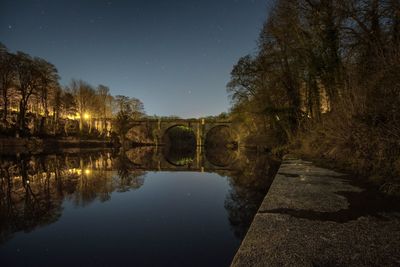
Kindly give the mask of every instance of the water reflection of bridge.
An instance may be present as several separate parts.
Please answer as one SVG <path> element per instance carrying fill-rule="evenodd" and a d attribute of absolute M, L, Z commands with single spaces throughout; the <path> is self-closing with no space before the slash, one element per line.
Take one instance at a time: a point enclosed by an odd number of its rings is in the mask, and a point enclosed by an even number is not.
<path fill-rule="evenodd" d="M 207 153 L 202 147 L 199 147 L 192 153 L 174 155 L 168 154 L 168 151 L 162 151 L 160 148 L 156 149 L 153 147 L 143 147 L 141 148 L 136 148 L 126 151 L 125 153 L 128 159 L 135 165 L 135 169 L 150 171 L 167 171 L 210 172 L 231 170 L 239 157 L 239 150 L 229 150 L 227 149 L 223 150 L 211 151 L 211 153 Z"/>

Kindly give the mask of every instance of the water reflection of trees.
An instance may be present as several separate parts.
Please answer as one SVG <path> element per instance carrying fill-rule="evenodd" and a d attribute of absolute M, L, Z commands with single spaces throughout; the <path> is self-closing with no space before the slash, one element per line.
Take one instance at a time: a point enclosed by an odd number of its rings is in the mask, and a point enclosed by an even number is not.
<path fill-rule="evenodd" d="M 144 180 L 145 172 L 141 170 L 137 170 L 138 165 L 130 161 L 125 152 L 126 151 L 122 151 L 115 160 L 115 168 L 117 171 L 119 179 L 118 178 L 118 183 L 117 192 L 124 192 L 128 191 L 132 189 L 138 189 L 144 184 Z"/>
<path fill-rule="evenodd" d="M 56 188 L 50 185 L 51 174 L 48 168 L 43 168 L 43 162 L 38 161 L 34 163 L 28 159 L 22 158 L 17 161 L 1 159 L 1 175 L 0 184 L 1 188 L 0 209 L 0 228 L 1 242 L 10 237 L 10 234 L 18 230 L 30 231 L 39 225 L 45 224 L 57 220 L 61 213 L 61 201 L 58 196 L 59 194 Z M 35 173 L 40 167 L 40 172 Z"/>
<path fill-rule="evenodd" d="M 229 149 L 219 146 L 209 147 L 202 151 L 203 154 L 198 154 L 196 150 L 189 153 L 181 149 L 170 146 L 161 150 L 163 158 L 174 166 L 182 166 L 187 164 L 177 164 L 183 162 L 187 163 L 185 159 L 189 158 L 194 162 L 195 156 L 203 158 L 213 166 L 217 168 L 213 170 L 205 170 L 215 172 L 222 176 L 227 176 L 230 184 L 230 190 L 225 201 L 225 207 L 228 213 L 229 221 L 235 234 L 239 239 L 243 238 L 268 190 L 279 167 L 280 162 L 271 158 L 270 156 L 264 153 L 256 153 L 249 151 L 242 151 L 235 149 Z M 128 158 L 138 166 L 153 169 L 155 165 L 154 160 L 158 160 L 160 152 L 151 147 L 134 148 L 126 152 Z M 221 166 L 224 170 L 218 170 Z"/>
<path fill-rule="evenodd" d="M 268 190 L 279 167 L 279 162 L 264 154 L 248 153 L 241 153 L 235 164 L 235 168 L 230 171 L 219 174 L 228 176 L 231 187 L 228 195 L 225 201 L 225 207 L 228 213 L 230 223 L 233 231 L 239 239 L 243 239 L 256 213 Z"/>
<path fill-rule="evenodd" d="M 94 153 L 65 154 L 55 155 L 9 157 L 0 159 L 0 243 L 11 237 L 14 232 L 21 231 L 31 231 L 37 227 L 54 222 L 61 216 L 63 200 L 68 200 L 78 206 L 85 206 L 94 201 L 106 201 L 110 199 L 112 192 L 124 192 L 140 188 L 144 182 L 145 170 L 154 169 L 155 163 L 160 159 L 162 151 L 149 147 L 141 147 L 136 149 L 118 152 L 106 151 Z M 225 201 L 225 206 L 232 229 L 239 239 L 243 238 L 277 171 L 278 163 L 263 154 L 259 155 L 232 150 L 210 150 L 199 156 L 206 157 L 212 163 L 223 166 L 223 170 L 215 171 L 222 176 L 226 176 L 230 184 L 230 190 Z M 174 153 L 174 160 L 180 162 L 179 153 Z M 183 153 L 182 158 L 187 154 Z"/>
<path fill-rule="evenodd" d="M 109 200 L 113 191 L 123 192 L 138 188 L 143 185 L 145 172 L 141 171 L 135 171 L 123 156 L 114 155 L 110 152 L 103 152 L 99 153 L 72 154 L 37 156 L 2 157 L 0 161 L 0 243 L 11 237 L 12 233 L 19 231 L 30 231 L 39 226 L 56 221 L 62 214 L 62 202 L 67 199 L 79 206 L 84 206 L 96 200 L 101 201 Z"/>

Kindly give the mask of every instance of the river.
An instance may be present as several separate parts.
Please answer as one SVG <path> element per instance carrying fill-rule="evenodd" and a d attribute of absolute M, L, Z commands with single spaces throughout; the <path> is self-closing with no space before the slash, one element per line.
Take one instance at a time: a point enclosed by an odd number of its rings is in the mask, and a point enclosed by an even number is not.
<path fill-rule="evenodd" d="M 157 149 L 153 147 L 138 147 L 127 151 L 111 150 L 72 150 L 51 154 L 2 156 L 0 162 L 0 253 L 1 265 L 60 266 L 84 265 L 177 266 L 229 266 L 268 189 L 279 166 L 279 162 L 271 159 L 268 155 L 249 152 L 218 149 L 205 151 L 201 148 L 191 152 Z"/>

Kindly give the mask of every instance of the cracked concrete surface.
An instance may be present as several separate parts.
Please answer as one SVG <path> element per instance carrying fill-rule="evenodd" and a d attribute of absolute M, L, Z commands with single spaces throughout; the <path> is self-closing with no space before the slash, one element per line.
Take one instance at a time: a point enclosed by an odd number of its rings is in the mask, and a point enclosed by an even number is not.
<path fill-rule="evenodd" d="M 388 199 L 351 182 L 346 175 L 330 170 L 318 167 L 309 162 L 291 158 L 286 158 L 282 163 L 277 175 L 233 261 L 231 266 L 400 266 L 400 202 L 396 199 Z"/>

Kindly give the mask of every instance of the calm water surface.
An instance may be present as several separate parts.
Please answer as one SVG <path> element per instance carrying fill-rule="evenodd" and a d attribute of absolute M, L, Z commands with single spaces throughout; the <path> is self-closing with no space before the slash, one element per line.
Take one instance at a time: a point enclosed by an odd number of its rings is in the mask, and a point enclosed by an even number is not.
<path fill-rule="evenodd" d="M 187 266 L 228 266 L 239 246 L 278 168 L 278 164 L 266 156 L 236 151 L 198 151 L 189 155 L 180 155 L 176 153 L 163 153 L 152 148 L 138 148 L 127 151 L 65 152 L 58 154 L 30 156 L 1 156 L 0 191 L 0 266 L 21 265 L 37 266 L 86 265 Z"/>

